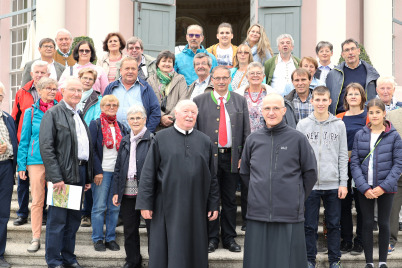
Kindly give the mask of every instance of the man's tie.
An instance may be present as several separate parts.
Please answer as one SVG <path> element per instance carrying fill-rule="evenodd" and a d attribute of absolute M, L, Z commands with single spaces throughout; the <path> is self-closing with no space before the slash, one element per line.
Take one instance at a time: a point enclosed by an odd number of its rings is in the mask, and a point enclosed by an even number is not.
<path fill-rule="evenodd" d="M 219 129 L 219 143 L 223 148 L 227 143 L 227 131 L 226 124 L 225 109 L 223 99 L 223 97 L 220 97 L 220 110 Z"/>

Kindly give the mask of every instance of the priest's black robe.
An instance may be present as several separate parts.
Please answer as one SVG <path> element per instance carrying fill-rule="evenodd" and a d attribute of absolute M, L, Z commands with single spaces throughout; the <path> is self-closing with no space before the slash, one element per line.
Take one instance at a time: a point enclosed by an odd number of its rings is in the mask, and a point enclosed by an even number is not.
<path fill-rule="evenodd" d="M 136 209 L 153 211 L 150 230 L 149 257 L 149 268 L 156 268 L 177 267 L 208 268 L 208 254 L 207 211 L 218 211 L 219 201 L 219 192 L 218 185 L 214 170 L 212 143 L 209 137 L 195 129 L 186 135 L 178 131 L 173 127 L 157 132 L 150 146 L 141 174 Z"/>

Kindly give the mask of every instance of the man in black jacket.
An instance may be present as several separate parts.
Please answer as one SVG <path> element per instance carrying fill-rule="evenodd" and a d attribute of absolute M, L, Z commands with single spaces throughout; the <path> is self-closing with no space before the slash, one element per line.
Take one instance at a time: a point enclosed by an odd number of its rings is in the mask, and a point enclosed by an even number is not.
<path fill-rule="evenodd" d="M 241 159 L 240 174 L 248 190 L 247 230 L 245 240 L 245 247 L 243 267 L 279 267 L 283 268 L 302 267 L 307 267 L 307 260 L 304 230 L 304 202 L 311 191 L 317 179 L 317 165 L 314 152 L 307 139 L 296 130 L 288 126 L 283 119 L 286 112 L 283 98 L 275 93 L 270 93 L 263 100 L 262 113 L 267 126 L 250 134 L 245 143 Z"/>
<path fill-rule="evenodd" d="M 91 183 L 93 179 L 92 172 L 92 155 L 90 134 L 84 120 L 78 113 L 76 106 L 79 102 L 82 96 L 83 88 L 79 79 L 71 77 L 66 80 L 62 88 L 63 100 L 57 105 L 48 110 L 44 115 L 41 122 L 39 139 L 40 143 L 40 151 L 45 166 L 46 180 L 53 183 L 53 189 L 48 189 L 56 192 L 65 191 L 65 184 L 82 186 L 86 190 L 90 189 Z M 53 268 L 63 267 L 67 268 L 72 267 L 81 267 L 78 263 L 74 254 L 76 233 L 80 225 L 81 211 L 69 209 L 53 206 L 49 206 L 46 233 L 46 261 L 49 267 Z"/>

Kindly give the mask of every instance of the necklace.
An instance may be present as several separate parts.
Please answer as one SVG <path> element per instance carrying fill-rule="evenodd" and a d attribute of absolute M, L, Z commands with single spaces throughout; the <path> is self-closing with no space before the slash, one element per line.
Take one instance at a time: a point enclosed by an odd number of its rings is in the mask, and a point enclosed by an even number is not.
<path fill-rule="evenodd" d="M 250 99 L 252 102 L 252 106 L 257 106 L 257 102 L 259 99 L 262 93 L 262 88 L 261 88 L 259 93 L 256 99 L 257 100 L 253 100 L 249 89 L 248 92 Z"/>

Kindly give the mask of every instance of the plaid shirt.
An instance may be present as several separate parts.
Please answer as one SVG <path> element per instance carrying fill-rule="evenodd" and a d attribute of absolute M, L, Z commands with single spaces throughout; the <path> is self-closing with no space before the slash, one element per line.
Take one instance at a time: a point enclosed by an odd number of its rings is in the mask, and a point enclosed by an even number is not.
<path fill-rule="evenodd" d="M 314 109 L 313 106 L 310 101 L 312 96 L 311 91 L 310 91 L 309 95 L 306 100 L 305 102 L 301 101 L 301 100 L 296 92 L 295 93 L 294 97 L 292 102 L 294 107 L 295 113 L 295 115 L 298 123 L 301 119 L 303 119 L 307 117 L 312 113 Z"/>

